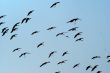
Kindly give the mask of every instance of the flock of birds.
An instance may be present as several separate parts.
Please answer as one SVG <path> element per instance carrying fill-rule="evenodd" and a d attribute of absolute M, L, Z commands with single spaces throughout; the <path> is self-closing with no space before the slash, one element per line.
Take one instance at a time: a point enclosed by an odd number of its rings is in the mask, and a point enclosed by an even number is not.
<path fill-rule="evenodd" d="M 1 31 L 3 37 L 4 35 L 5 37 L 6 33 L 10 32 L 12 34 L 14 32 L 18 30 L 18 26 L 21 24 L 30 22 L 28 21 L 32 19 L 33 18 L 28 17 L 36 10 L 32 10 L 28 12 L 25 18 L 24 18 L 19 22 L 15 23 L 11 29 L 9 29 L 8 27 L 4 27 Z M 69 29 L 68 28 L 67 32 L 61 32 L 56 34 L 56 37 L 63 35 L 65 35 L 65 33 L 67 33 L 71 31 L 75 31 L 80 27 L 74 27 Z M 79 36 L 84 32 L 79 32 L 74 35 L 75 42 L 82 41 L 85 39 L 82 37 L 77 37 Z M 99 65 L 92 66 L 90 65 L 86 67 L 85 70 L 89 70 L 91 67 L 91 71 L 94 71 Z M 75 23 L 81 19 L 79 18 L 74 18 L 70 20 L 65 23 Z M 19 58 L 20 58 L 28 54 L 32 54 L 28 52 L 23 52 L 25 53 L 21 53 L 19 56 Z M 39 66 L 42 67 L 48 64 L 48 63 L 52 63 L 49 61 L 45 61 L 47 62 L 44 62 Z M 56 5 L 60 3 L 61 2 L 57 2 L 53 3 L 50 7 L 51 8 L 55 7 Z M 10 40 L 15 39 L 13 38 L 17 37 L 18 34 L 14 34 L 12 35 L 11 35 Z M 50 58 L 53 54 L 57 53 L 57 51 L 53 51 L 50 53 L 49 54 L 48 58 Z M 52 27 L 50 27 L 45 30 L 49 30 L 48 31 L 55 29 L 57 27 L 54 26 Z M 59 64 L 57 65 L 65 63 L 65 62 L 69 60 L 62 60 L 64 61 L 60 61 L 56 64 Z M 44 42 L 42 42 L 38 44 L 37 47 L 38 49 L 39 47 L 44 45 Z M 34 35 L 40 32 L 41 31 L 35 31 L 30 34 L 30 35 Z M 99 56 L 95 56 L 90 59 L 96 60 L 94 59 L 98 58 L 102 58 Z M 17 48 L 12 51 L 13 52 L 18 51 L 23 48 Z M 79 66 L 81 64 L 79 63 L 76 64 L 72 67 L 75 68 Z M 64 56 L 67 54 L 69 54 L 68 51 L 66 51 L 61 55 Z M 1 17 L 0 15 L 0 20 L 6 16 L 7 15 L 2 15 Z M 107 59 L 109 59 L 107 62 L 110 62 L 110 61 L 109 57 L 110 59 L 110 54 L 109 56 L 108 54 Z M 0 26 L 5 23 L 6 22 L 0 22 Z M 56 73 L 60 73 L 62 71 L 56 71 L 58 72 L 54 72 Z M 103 71 L 97 71 L 97 73 L 101 73 Z M 70 36 L 65 36 L 68 37 Z"/>

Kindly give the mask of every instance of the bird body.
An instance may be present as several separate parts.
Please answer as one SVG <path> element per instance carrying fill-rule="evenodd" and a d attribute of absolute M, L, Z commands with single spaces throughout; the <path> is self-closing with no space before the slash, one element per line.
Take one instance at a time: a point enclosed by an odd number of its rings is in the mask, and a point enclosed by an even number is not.
<path fill-rule="evenodd" d="M 38 43 L 37 48 L 38 48 L 42 45 L 44 45 L 44 42 L 43 42 L 39 44 Z"/>
<path fill-rule="evenodd" d="M 12 51 L 13 52 L 20 50 L 22 48 L 17 48 Z"/>
<path fill-rule="evenodd" d="M 75 27 L 68 30 L 69 31 L 74 31 L 79 27 Z"/>
<path fill-rule="evenodd" d="M 97 73 L 101 73 L 103 71 L 97 71 Z"/>
<path fill-rule="evenodd" d="M 68 51 L 65 52 L 61 55 L 64 56 L 69 53 L 68 52 Z"/>
<path fill-rule="evenodd" d="M 74 68 L 78 66 L 79 66 L 80 63 L 76 64 L 72 67 Z"/>
<path fill-rule="evenodd" d="M 58 64 L 62 64 L 66 62 L 68 60 L 64 60 L 57 63 Z"/>
<path fill-rule="evenodd" d="M 0 25 L 4 24 L 6 22 L 0 22 Z"/>
<path fill-rule="evenodd" d="M 91 65 L 90 65 L 86 67 L 86 70 L 89 70 L 87 69 L 92 68 Z"/>
<path fill-rule="evenodd" d="M 90 59 L 94 59 L 93 60 L 97 58 L 102 58 L 99 56 L 95 56 Z"/>
<path fill-rule="evenodd" d="M 54 3 L 49 7 L 52 8 L 58 4 L 59 3 L 61 2 L 56 2 Z"/>
<path fill-rule="evenodd" d="M 11 36 L 10 39 L 11 40 L 15 37 L 17 37 L 15 36 L 19 34 L 15 34 Z"/>
<path fill-rule="evenodd" d="M 40 65 L 40 67 L 41 67 L 51 62 L 49 61 L 47 62 L 45 62 Z"/>
<path fill-rule="evenodd" d="M 93 71 L 100 65 L 95 65 L 92 69 L 91 71 Z"/>
<path fill-rule="evenodd" d="M 35 31 L 30 34 L 33 35 L 39 32 L 40 31 Z"/>
<path fill-rule="evenodd" d="M 80 35 L 81 35 L 82 32 L 79 32 L 75 34 L 74 38 L 75 38 Z"/>
<path fill-rule="evenodd" d="M 57 28 L 55 27 L 51 27 L 46 30 L 51 30 Z"/>
<path fill-rule="evenodd" d="M 23 55 L 24 56 L 27 54 L 31 54 L 27 52 L 22 53 L 19 57 L 20 59 Z"/>
<path fill-rule="evenodd" d="M 77 18 L 73 18 L 75 19 L 71 19 L 71 20 L 66 23 L 69 23 L 75 22 L 81 19 Z"/>
<path fill-rule="evenodd" d="M 28 16 L 35 11 L 33 10 L 32 10 L 28 12 L 27 16 Z"/>
<path fill-rule="evenodd" d="M 60 35 L 65 35 L 63 34 L 67 32 L 62 32 L 57 34 L 56 33 L 56 37 Z"/>
<path fill-rule="evenodd" d="M 56 51 L 52 51 L 49 55 L 48 58 L 50 58 L 55 52 L 56 54 Z"/>
<path fill-rule="evenodd" d="M 2 33 L 9 27 L 6 27 L 2 29 L 1 33 Z"/>
<path fill-rule="evenodd" d="M 2 15 L 1 17 L 0 15 L 0 19 L 6 16 L 7 15 Z"/>
<path fill-rule="evenodd" d="M 84 38 L 79 38 L 75 40 L 76 42 L 79 41 L 83 41 Z"/>

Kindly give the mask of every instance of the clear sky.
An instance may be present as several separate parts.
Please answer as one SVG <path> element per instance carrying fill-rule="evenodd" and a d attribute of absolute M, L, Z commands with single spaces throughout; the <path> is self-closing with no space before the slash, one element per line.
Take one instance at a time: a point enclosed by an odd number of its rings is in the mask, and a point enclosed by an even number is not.
<path fill-rule="evenodd" d="M 110 55 L 110 19 L 110 0 L 0 0 L 0 16 L 3 15 L 7 15 L 7 16 L 1 19 L 0 22 L 2 21 L 6 23 L 0 26 L 0 31 L 0 33 L 2 28 L 6 27 L 10 27 L 8 28 L 11 29 L 15 23 L 20 22 L 27 14 L 30 10 L 35 10 L 30 16 L 32 19 L 26 24 L 20 24 L 19 29 L 11 34 L 9 31 L 5 36 L 1 37 L 2 33 L 1 32 L 0 34 L 0 73 L 54 73 L 57 71 L 61 71 L 61 73 L 91 73 L 91 71 L 90 70 L 86 71 L 85 69 L 88 65 L 92 65 L 93 66 L 98 64 L 100 66 L 92 73 L 96 73 L 99 69 L 100 70 L 104 73 L 109 73 L 110 71 L 110 63 L 107 63 L 106 55 Z M 60 32 L 64 32 L 73 27 L 80 27 L 75 31 L 66 33 L 65 35 L 69 36 L 70 38 L 63 36 L 56 37 L 56 34 Z M 79 32 L 84 32 L 78 37 L 83 37 L 85 41 L 81 42 L 75 42 L 74 35 Z M 75 24 L 73 23 L 65 23 L 68 21 L 74 18 L 77 17 L 82 19 Z M 32 54 L 27 55 L 24 57 L 19 58 L 19 55 L 24 52 L 28 52 Z M 61 2 L 54 8 L 50 8 L 50 7 L 53 3 L 59 1 Z M 40 68 L 39 66 L 44 62 L 47 62 L 45 61 L 50 61 L 51 63 L 44 66 Z M 51 51 L 58 51 L 50 58 L 48 58 L 48 56 Z M 63 60 L 68 60 L 65 64 L 59 65 L 57 65 L 58 62 Z M 97 55 L 102 57 L 101 58 L 95 60 L 91 60 L 92 57 Z M 50 27 L 55 25 L 56 29 L 49 31 L 45 30 Z M 39 33 L 32 36 L 30 35 L 34 30 L 40 31 Z M 12 34 L 18 34 L 16 38 L 10 40 L 10 38 Z M 63 57 L 61 56 L 64 51 L 68 51 L 70 53 Z M 74 64 L 78 64 L 76 63 L 80 63 L 79 67 L 78 67 L 74 69 L 72 68 Z M 42 42 L 44 42 L 44 46 L 37 48 L 37 45 Z M 20 51 L 12 52 L 14 48 L 22 48 Z"/>

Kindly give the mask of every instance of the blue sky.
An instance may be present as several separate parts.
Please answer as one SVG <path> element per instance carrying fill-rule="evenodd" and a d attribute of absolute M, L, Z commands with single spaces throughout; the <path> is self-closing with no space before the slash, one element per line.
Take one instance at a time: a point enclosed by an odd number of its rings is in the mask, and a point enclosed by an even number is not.
<path fill-rule="evenodd" d="M 0 45 L 1 43 L 0 50 L 0 73 L 50 73 L 54 73 L 57 71 L 61 71 L 61 73 L 91 73 L 91 71 L 85 71 L 85 67 L 89 65 L 96 65 L 96 64 L 100 65 L 93 73 L 97 73 L 97 70 L 101 70 L 104 73 L 108 73 L 110 72 L 109 67 L 110 67 L 110 63 L 107 63 L 106 55 L 110 55 L 110 44 L 109 46 L 110 40 L 110 36 L 109 32 L 110 22 L 109 18 L 110 16 L 110 8 L 109 10 L 110 5 L 110 1 L 108 0 L 44 0 L 27 0 L 0 0 L 0 15 L 7 15 L 7 16 L 0 20 L 1 21 L 5 22 L 5 24 L 1 25 L 0 28 L 0 33 L 2 28 L 7 26 L 10 30 L 14 24 L 22 20 L 30 10 L 35 10 L 31 15 L 30 17 L 33 18 L 26 24 L 21 24 L 18 29 L 15 33 L 19 34 L 17 37 L 10 41 L 10 36 L 13 35 L 8 32 L 5 36 L 1 36 L 0 39 Z M 73 27 L 79 27 L 77 31 L 67 33 L 67 34 L 70 38 L 63 36 L 56 37 L 56 34 L 60 32 L 64 32 Z M 81 36 L 81 37 L 85 38 L 83 42 L 73 42 L 75 41 L 74 36 L 77 32 L 83 32 Z M 71 23 L 67 24 L 66 22 L 71 19 L 77 17 L 81 19 L 78 23 L 74 24 L 75 23 Z M 31 54 L 24 56 L 26 57 L 19 58 L 19 55 L 24 52 L 30 52 Z M 46 61 L 50 61 L 51 63 L 41 68 L 39 66 Z M 53 3 L 59 1 L 60 1 L 60 5 L 59 3 L 55 8 L 50 8 L 50 7 Z M 51 51 L 57 51 L 56 55 L 55 53 L 51 58 L 48 58 L 48 56 Z M 97 55 L 101 56 L 101 59 L 91 60 L 91 57 L 95 56 Z M 37 34 L 32 36 L 29 34 L 36 30 L 40 31 L 41 32 Z M 58 62 L 63 60 L 68 60 L 66 63 L 61 65 L 57 65 Z M 52 26 L 56 26 L 56 29 L 55 29 L 51 31 L 47 31 L 46 29 Z M 72 68 L 75 63 L 80 63 L 79 67 L 74 69 Z M 44 42 L 44 46 L 43 46 L 39 48 L 35 47 L 42 42 Z M 12 52 L 16 47 L 22 48 L 20 51 Z M 64 57 L 61 56 L 63 52 L 69 51 L 69 54 L 64 56 Z"/>

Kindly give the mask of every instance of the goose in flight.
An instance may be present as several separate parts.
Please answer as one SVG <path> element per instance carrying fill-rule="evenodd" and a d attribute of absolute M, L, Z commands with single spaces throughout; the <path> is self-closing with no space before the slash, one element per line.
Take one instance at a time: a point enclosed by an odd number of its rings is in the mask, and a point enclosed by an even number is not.
<path fill-rule="evenodd" d="M 110 55 L 108 55 L 107 58 L 110 58 Z"/>
<path fill-rule="evenodd" d="M 75 18 L 70 20 L 66 23 L 70 23 L 75 22 L 81 19 L 78 18 Z"/>
<path fill-rule="evenodd" d="M 93 71 L 100 65 L 95 65 L 92 69 L 91 71 Z"/>
<path fill-rule="evenodd" d="M 7 15 L 2 15 L 1 17 L 0 15 L 0 19 L 6 16 Z"/>
<path fill-rule="evenodd" d="M 57 28 L 53 26 L 54 27 L 50 27 L 46 30 L 51 30 Z"/>
<path fill-rule="evenodd" d="M 39 44 L 38 43 L 37 48 L 38 48 L 43 45 L 44 45 L 44 42 L 43 42 Z"/>
<path fill-rule="evenodd" d="M 106 61 L 109 62 L 110 62 L 110 60 Z"/>
<path fill-rule="evenodd" d="M 99 56 L 95 56 L 90 59 L 94 59 L 93 60 L 97 58 L 102 58 Z"/>
<path fill-rule="evenodd" d="M 0 22 L 0 25 L 4 24 L 6 22 Z"/>
<path fill-rule="evenodd" d="M 97 73 L 101 73 L 103 71 L 97 71 Z"/>
<path fill-rule="evenodd" d="M 79 32 L 75 34 L 74 38 L 75 38 L 80 35 L 81 35 L 82 32 Z"/>
<path fill-rule="evenodd" d="M 12 51 L 13 52 L 18 51 L 22 48 L 17 48 Z"/>
<path fill-rule="evenodd" d="M 10 29 L 6 29 L 6 31 L 5 29 L 2 35 L 3 37 L 9 30 Z"/>
<path fill-rule="evenodd" d="M 27 16 L 28 16 L 35 11 L 33 10 L 32 10 L 28 12 Z"/>
<path fill-rule="evenodd" d="M 75 27 L 68 30 L 69 31 L 74 31 L 79 27 Z"/>
<path fill-rule="evenodd" d="M 61 55 L 64 56 L 69 53 L 68 52 L 68 51 L 66 51 Z"/>
<path fill-rule="evenodd" d="M 1 32 L 2 33 L 9 27 L 4 27 Z"/>
<path fill-rule="evenodd" d="M 12 28 L 11 33 L 12 33 L 18 29 L 17 26 L 20 26 L 17 24 L 20 24 L 20 22 L 17 22 Z"/>
<path fill-rule="evenodd" d="M 23 18 L 21 22 L 21 24 L 25 22 L 26 23 L 32 18 L 26 18 L 28 17 L 24 18 Z"/>
<path fill-rule="evenodd" d="M 11 40 L 19 34 L 15 34 L 11 36 L 10 39 Z"/>
<path fill-rule="evenodd" d="M 57 63 L 58 64 L 62 64 L 66 62 L 68 60 L 64 60 Z"/>
<path fill-rule="evenodd" d="M 56 33 L 56 37 L 60 35 L 65 35 L 63 34 L 68 32 L 62 32 L 57 34 Z"/>
<path fill-rule="evenodd" d="M 40 65 L 40 67 L 41 67 L 51 62 L 49 61 L 47 62 L 45 62 Z"/>
<path fill-rule="evenodd" d="M 72 67 L 74 68 L 78 67 L 80 64 L 80 63 L 76 64 Z"/>
<path fill-rule="evenodd" d="M 90 69 L 91 67 L 92 69 L 91 65 L 90 65 L 86 67 L 86 70 Z"/>
<path fill-rule="evenodd" d="M 84 38 L 79 38 L 75 40 L 76 42 L 79 41 L 83 41 Z"/>
<path fill-rule="evenodd" d="M 61 2 L 56 2 L 54 3 L 49 7 L 52 8 Z"/>
<path fill-rule="evenodd" d="M 30 34 L 33 35 L 40 32 L 41 31 L 35 31 Z"/>
<path fill-rule="evenodd" d="M 31 54 L 27 52 L 22 53 L 19 57 L 20 59 L 23 55 L 24 56 L 27 54 Z"/>
<path fill-rule="evenodd" d="M 55 52 L 56 54 L 56 51 L 52 51 L 49 55 L 48 58 L 50 58 Z"/>

